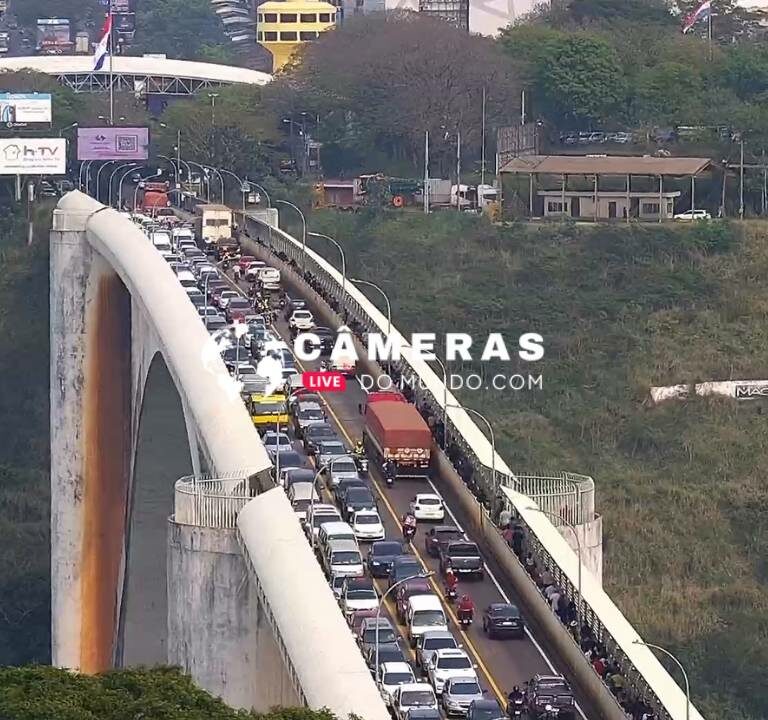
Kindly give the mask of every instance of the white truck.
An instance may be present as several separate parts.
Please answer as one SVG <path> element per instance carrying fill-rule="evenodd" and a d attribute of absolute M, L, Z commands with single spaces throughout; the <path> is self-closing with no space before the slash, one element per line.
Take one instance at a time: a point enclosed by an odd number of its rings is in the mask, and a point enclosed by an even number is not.
<path fill-rule="evenodd" d="M 195 211 L 197 235 L 208 245 L 215 244 L 220 240 L 232 238 L 233 222 L 233 215 L 231 210 L 224 205 L 208 204 L 196 205 Z"/>

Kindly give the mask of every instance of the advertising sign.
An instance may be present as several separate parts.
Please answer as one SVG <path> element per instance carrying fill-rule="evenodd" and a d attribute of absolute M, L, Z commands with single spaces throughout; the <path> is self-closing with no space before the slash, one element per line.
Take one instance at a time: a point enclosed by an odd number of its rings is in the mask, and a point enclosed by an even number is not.
<path fill-rule="evenodd" d="M 70 20 L 62 18 L 37 19 L 37 49 L 47 53 L 57 53 L 62 52 L 68 48 L 71 44 Z"/>
<path fill-rule="evenodd" d="M 149 133 L 148 128 L 103 127 L 101 128 L 79 128 L 77 138 L 78 147 L 77 160 L 144 160 L 148 159 L 149 141 Z"/>
<path fill-rule="evenodd" d="M 0 123 L 50 123 L 52 119 L 52 98 L 51 94 L 42 93 L 26 94 L 0 93 Z"/>
<path fill-rule="evenodd" d="M 41 138 L 5 138 L 0 140 L 0 175 L 62 175 L 66 173 L 66 140 L 62 138 L 49 139 Z"/>

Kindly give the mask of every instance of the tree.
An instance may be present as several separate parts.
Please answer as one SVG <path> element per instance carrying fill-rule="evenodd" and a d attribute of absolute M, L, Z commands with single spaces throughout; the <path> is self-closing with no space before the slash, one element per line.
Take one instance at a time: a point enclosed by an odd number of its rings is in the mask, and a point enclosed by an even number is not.
<path fill-rule="evenodd" d="M 105 16 L 105 11 L 99 0 L 23 0 L 13 3 L 13 11 L 19 23 L 25 26 L 34 27 L 37 19 L 54 17 L 69 18 L 72 24 L 76 22 L 88 22 L 93 23 Z"/>
<path fill-rule="evenodd" d="M 482 121 L 481 96 L 485 86 L 488 129 L 508 122 L 518 112 L 518 84 L 512 63 L 488 39 L 468 35 L 444 22 L 413 13 L 394 12 L 376 16 L 353 18 L 339 29 L 325 34 L 316 42 L 306 46 L 298 61 L 287 69 L 275 88 L 277 105 L 288 117 L 303 111 L 311 117 L 320 116 L 321 139 L 355 149 L 366 157 L 383 148 L 389 157 L 406 162 L 414 169 L 420 165 L 424 144 L 424 134 L 427 129 L 434 143 L 434 154 L 452 153 L 459 130 L 466 150 L 477 154 Z"/>
<path fill-rule="evenodd" d="M 231 60 L 232 54 L 220 20 L 214 12 L 209 0 L 142 0 L 141 6 L 136 15 L 136 42 L 133 50 L 140 52 L 161 52 L 172 58 L 189 59 L 209 59 L 214 51 L 218 61 L 226 59 Z"/>

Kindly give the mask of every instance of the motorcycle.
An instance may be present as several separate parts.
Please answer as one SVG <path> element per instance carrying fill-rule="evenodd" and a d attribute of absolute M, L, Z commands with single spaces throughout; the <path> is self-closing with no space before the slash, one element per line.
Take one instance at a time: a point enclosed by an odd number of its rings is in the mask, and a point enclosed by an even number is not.
<path fill-rule="evenodd" d="M 355 454 L 355 460 L 357 467 L 359 473 L 364 475 L 368 473 L 368 460 L 366 456 L 362 453 Z"/>
<path fill-rule="evenodd" d="M 524 702 L 523 698 L 517 698 L 515 699 L 509 699 L 507 706 L 507 715 L 512 720 L 516 720 L 523 717 L 525 713 L 524 708 Z"/>
<path fill-rule="evenodd" d="M 560 715 L 560 708 L 554 707 L 550 705 L 545 705 L 544 712 L 541 716 L 542 720 L 556 720 Z"/>
<path fill-rule="evenodd" d="M 471 613 L 467 612 L 459 612 L 459 621 L 462 628 L 465 632 L 471 625 L 473 620 Z"/>
<path fill-rule="evenodd" d="M 457 592 L 456 588 L 445 587 L 445 598 L 448 603 L 452 604 L 456 601 L 457 597 Z"/>
<path fill-rule="evenodd" d="M 387 487 L 392 487 L 394 483 L 394 478 L 392 475 L 388 474 L 385 478 L 385 482 Z"/>
<path fill-rule="evenodd" d="M 406 541 L 411 541 L 415 535 L 416 531 L 416 525 L 404 525 L 403 528 L 403 536 Z"/>

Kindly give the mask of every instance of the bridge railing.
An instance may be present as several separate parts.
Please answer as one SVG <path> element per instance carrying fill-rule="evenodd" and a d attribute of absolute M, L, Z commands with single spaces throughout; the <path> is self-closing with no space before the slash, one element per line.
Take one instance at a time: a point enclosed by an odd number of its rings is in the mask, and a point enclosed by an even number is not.
<path fill-rule="evenodd" d="M 583 567 L 580 598 L 578 593 L 579 563 L 576 554 L 547 516 L 530 507 L 534 501 L 526 492 L 536 488 L 533 476 L 516 476 L 497 453 L 491 462 L 494 448 L 466 410 L 449 406 L 460 405 L 428 363 L 412 352 L 406 338 L 393 326 L 389 334 L 398 337 L 403 349 L 401 360 L 391 363 L 390 374 L 419 380 L 407 384 L 415 389 L 417 402 L 425 403 L 435 417 L 446 417 L 445 437 L 447 448 L 458 448 L 471 465 L 473 490 L 487 517 L 491 520 L 491 505 L 501 497 L 513 506 L 526 530 L 528 547 L 539 567 L 548 569 L 571 600 L 581 604 L 582 616 L 598 642 L 604 646 L 636 695 L 654 707 L 659 717 L 669 720 L 704 720 L 696 708 L 688 705 L 685 694 L 650 649 L 634 643 L 641 638 L 593 576 Z M 251 216 L 252 228 L 258 229 L 258 240 L 303 271 L 308 282 L 349 322 L 353 320 L 368 332 L 387 333 L 388 318 L 354 285 L 347 281 L 342 297 L 342 275 L 327 260 L 287 233 Z M 591 492 L 592 516 L 594 516 L 594 486 L 583 476 L 563 473 L 558 479 L 571 486 L 571 493 Z M 493 465 L 497 476 L 492 478 Z"/>
<path fill-rule="evenodd" d="M 237 516 L 247 502 L 256 496 L 255 488 L 250 487 L 247 474 L 240 478 L 218 478 L 194 476 L 186 476 L 176 481 L 174 488 L 174 522 L 181 524 L 215 528 L 232 529 L 236 528 Z"/>

